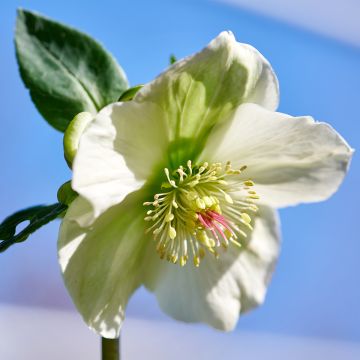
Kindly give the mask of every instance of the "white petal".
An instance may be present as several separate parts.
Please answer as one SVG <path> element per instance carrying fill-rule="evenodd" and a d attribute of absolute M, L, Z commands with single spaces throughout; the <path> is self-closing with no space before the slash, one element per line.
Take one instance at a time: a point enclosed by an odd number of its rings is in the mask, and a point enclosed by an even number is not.
<path fill-rule="evenodd" d="M 207 161 L 231 161 L 236 168 L 247 164 L 247 169 L 244 173 L 244 177 L 252 179 L 255 183 L 262 202 L 275 207 L 294 205 L 298 203 L 320 201 L 326 199 L 336 191 L 341 183 L 347 171 L 352 151 L 343 138 L 327 124 L 316 122 L 310 117 L 292 117 L 285 114 L 268 111 L 255 104 L 243 104 L 237 110 L 228 124 L 214 130 L 208 141 L 207 147 L 201 157 Z"/>
<path fill-rule="evenodd" d="M 269 208 L 261 207 L 259 215 L 255 220 L 255 227 L 246 248 L 241 250 L 234 246 L 229 247 L 227 251 L 221 252 L 219 260 L 207 255 L 202 261 L 199 268 L 195 268 L 192 264 L 188 264 L 184 267 L 167 263 L 159 259 L 157 254 L 149 255 L 149 264 L 146 268 L 146 275 L 145 285 L 154 292 L 162 309 L 176 319 L 188 322 L 203 322 L 222 330 L 232 330 L 235 326 L 240 313 L 246 311 L 263 302 L 268 284 L 279 252 L 280 243 L 279 228 L 277 213 Z"/>
<path fill-rule="evenodd" d="M 164 121 L 165 116 L 160 107 L 153 103 L 147 102 L 141 104 L 134 101 L 120 103 L 116 103 L 108 106 L 101 111 L 101 115 L 110 118 L 112 123 L 116 130 L 116 136 L 113 143 L 114 150 L 122 154 L 127 165 L 139 180 L 148 180 L 159 169 L 163 170 L 167 163 L 167 155 L 169 143 L 167 125 Z"/>
<path fill-rule="evenodd" d="M 258 104 L 267 109 L 275 111 L 278 107 L 279 101 L 279 86 L 277 78 L 270 64 L 262 54 L 256 49 L 250 45 L 247 44 L 237 43 L 236 57 L 243 60 L 245 64 L 245 58 L 247 58 L 246 62 L 247 62 L 250 69 L 252 68 L 254 78 L 253 85 L 253 89 L 249 93 L 245 102 L 249 102 Z"/>
<path fill-rule="evenodd" d="M 164 151 L 161 147 L 160 139 L 156 137 L 156 127 L 153 122 L 158 118 L 154 112 L 154 106 L 150 104 L 139 105 L 131 102 L 125 103 L 112 104 L 100 112 L 81 137 L 80 144 L 73 165 L 73 175 L 72 188 L 90 202 L 93 206 L 93 215 L 89 214 L 88 218 L 93 219 L 112 206 L 121 202 L 127 194 L 141 187 L 144 181 L 144 172 L 150 172 L 149 168 L 152 164 L 151 158 L 160 156 L 159 151 Z M 151 144 L 158 145 L 151 148 Z"/>
<path fill-rule="evenodd" d="M 92 207 L 84 198 L 78 197 L 71 205 L 61 225 L 58 243 L 58 254 L 65 284 L 78 310 L 89 327 L 105 338 L 114 338 L 118 337 L 124 317 L 125 308 L 129 298 L 133 292 L 140 284 L 140 271 L 142 258 L 145 246 L 143 211 L 141 203 L 143 199 L 138 192 L 130 194 L 121 204 L 108 210 L 94 222 L 90 228 L 83 228 L 79 226 L 78 215 L 86 216 L 92 213 Z"/>

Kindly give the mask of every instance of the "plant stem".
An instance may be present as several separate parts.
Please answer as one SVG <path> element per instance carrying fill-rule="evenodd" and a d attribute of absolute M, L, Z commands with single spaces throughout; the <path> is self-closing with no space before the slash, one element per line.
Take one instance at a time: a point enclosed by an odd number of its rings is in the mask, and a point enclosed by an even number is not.
<path fill-rule="evenodd" d="M 102 352 L 102 360 L 120 360 L 120 338 L 112 339 L 102 338 L 101 342 Z"/>

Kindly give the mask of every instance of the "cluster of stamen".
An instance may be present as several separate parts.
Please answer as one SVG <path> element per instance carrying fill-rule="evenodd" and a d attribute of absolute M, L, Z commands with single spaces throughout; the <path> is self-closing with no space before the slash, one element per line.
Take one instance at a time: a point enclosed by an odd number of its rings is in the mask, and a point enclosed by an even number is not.
<path fill-rule="evenodd" d="M 229 245 L 233 244 L 241 248 L 248 234 L 252 229 L 252 219 L 250 214 L 256 212 L 258 208 L 253 202 L 259 198 L 253 188 L 254 182 L 244 178 L 243 173 L 246 169 L 246 165 L 238 169 L 233 169 L 229 161 L 224 166 L 220 163 L 209 164 L 205 162 L 198 166 L 193 166 L 189 160 L 186 167 L 181 166 L 171 174 L 167 168 L 164 169 L 166 180 L 162 185 L 163 192 L 156 194 L 153 201 L 144 203 L 144 205 L 153 207 L 147 213 L 145 220 L 154 223 L 146 230 L 152 233 L 157 244 L 156 249 L 161 259 L 166 259 L 173 263 L 178 263 L 183 267 L 191 257 L 195 266 L 199 266 L 202 259 L 207 252 L 218 258 L 219 254 L 219 248 L 227 249 Z"/>

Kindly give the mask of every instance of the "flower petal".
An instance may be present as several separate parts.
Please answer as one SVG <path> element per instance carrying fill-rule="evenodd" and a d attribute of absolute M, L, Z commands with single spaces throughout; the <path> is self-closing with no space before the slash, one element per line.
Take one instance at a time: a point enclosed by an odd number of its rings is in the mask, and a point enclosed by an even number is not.
<path fill-rule="evenodd" d="M 143 180 L 149 180 L 153 174 L 157 169 L 166 167 L 167 161 L 167 154 L 169 144 L 167 130 L 167 125 L 164 121 L 165 116 L 160 107 L 153 103 L 148 102 L 142 103 L 138 103 L 134 101 L 119 103 L 115 103 L 108 106 L 101 111 L 101 116 L 110 120 L 116 131 L 113 144 L 114 150 L 123 156 L 127 165 L 135 175 L 136 179 Z"/>
<path fill-rule="evenodd" d="M 260 53 L 249 45 L 238 43 L 230 32 L 223 32 L 200 52 L 177 62 L 152 82 L 144 86 L 137 94 L 134 100 L 138 102 L 152 102 L 158 104 L 163 110 L 168 128 L 170 144 L 173 155 L 172 161 L 175 168 L 189 159 L 193 159 L 203 145 L 212 127 L 219 121 L 225 121 L 230 113 L 240 104 L 246 102 L 254 102 L 272 110 L 278 106 L 278 85 L 276 77 L 269 64 Z"/>
<path fill-rule="evenodd" d="M 230 246 L 227 251 L 221 252 L 219 259 L 207 256 L 201 261 L 200 268 L 195 268 L 191 263 L 182 268 L 178 266 L 161 261 L 156 254 L 150 256 L 149 264 L 146 268 L 145 283 L 148 288 L 155 293 L 161 308 L 173 318 L 187 322 L 203 322 L 221 330 L 231 330 L 235 327 L 239 314 L 247 311 L 263 302 L 268 284 L 278 255 L 280 246 L 279 225 L 276 211 L 266 207 L 260 207 L 259 216 L 255 220 L 255 226 L 246 248 L 240 250 L 234 246 Z"/>
<path fill-rule="evenodd" d="M 243 104 L 237 109 L 229 123 L 214 130 L 208 141 L 206 149 L 201 157 L 207 161 L 222 162 L 229 160 L 233 163 L 233 167 L 247 166 L 244 176 L 253 180 L 256 185 L 256 190 L 260 197 L 261 201 L 271 206 L 278 207 L 293 205 L 303 202 L 311 202 L 324 200 L 335 192 L 343 180 L 348 168 L 352 153 L 351 148 L 339 134 L 327 124 L 316 122 L 310 117 L 292 117 L 288 115 L 269 111 L 255 104 Z"/>
<path fill-rule="evenodd" d="M 90 228 L 82 228 L 77 221 L 80 215 L 85 216 L 92 213 L 92 207 L 84 198 L 78 197 L 71 205 L 61 225 L 58 243 L 58 253 L 65 284 L 78 310 L 88 326 L 106 338 L 117 338 L 124 318 L 125 307 L 130 296 L 140 283 L 140 271 L 145 242 L 143 212 L 141 203 L 143 198 L 141 191 L 128 195 L 122 203 L 108 210 L 94 222 Z"/>
<path fill-rule="evenodd" d="M 143 182 L 136 180 L 132 171 L 127 165 L 123 156 L 116 148 L 116 143 L 119 133 L 113 118 L 108 115 L 109 109 L 106 108 L 98 114 L 82 135 L 77 153 L 74 160 L 73 167 L 73 173 L 72 188 L 89 201 L 93 207 L 93 212 L 86 217 L 89 222 L 97 217 L 103 212 L 112 206 L 120 202 L 131 192 L 140 188 Z"/>

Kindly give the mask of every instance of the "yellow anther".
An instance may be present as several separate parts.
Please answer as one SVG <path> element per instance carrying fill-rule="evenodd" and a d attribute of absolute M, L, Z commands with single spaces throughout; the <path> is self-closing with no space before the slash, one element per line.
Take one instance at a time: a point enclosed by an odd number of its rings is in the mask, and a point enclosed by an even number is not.
<path fill-rule="evenodd" d="M 169 234 L 170 239 L 173 239 L 171 240 L 175 239 L 176 235 L 176 231 L 174 227 L 170 226 L 168 232 L 168 236 Z"/>
<path fill-rule="evenodd" d="M 187 257 L 185 256 L 181 256 L 180 259 L 180 266 L 182 267 L 186 265 L 187 261 Z"/>
<path fill-rule="evenodd" d="M 254 199 L 260 199 L 260 196 L 258 195 L 250 195 L 249 198 Z"/>
<path fill-rule="evenodd" d="M 251 217 L 246 213 L 241 213 L 241 218 L 247 223 L 251 223 Z"/>
<path fill-rule="evenodd" d="M 195 266 L 195 267 L 199 267 L 200 263 L 200 256 L 196 255 L 196 257 L 195 255 L 193 261 Z"/>
<path fill-rule="evenodd" d="M 170 213 L 168 213 L 165 217 L 165 222 L 171 222 L 174 218 L 174 214 Z"/>
<path fill-rule="evenodd" d="M 254 182 L 250 180 L 246 180 L 244 183 L 244 185 L 249 186 L 254 186 Z"/>

